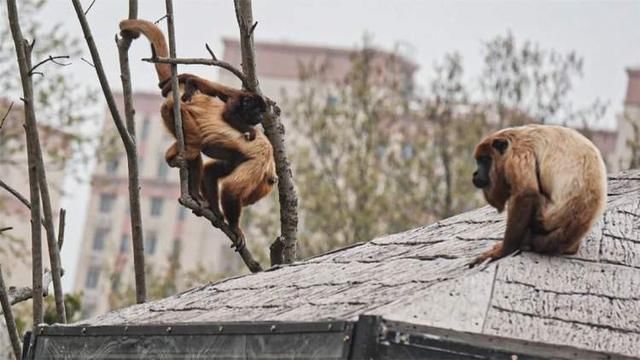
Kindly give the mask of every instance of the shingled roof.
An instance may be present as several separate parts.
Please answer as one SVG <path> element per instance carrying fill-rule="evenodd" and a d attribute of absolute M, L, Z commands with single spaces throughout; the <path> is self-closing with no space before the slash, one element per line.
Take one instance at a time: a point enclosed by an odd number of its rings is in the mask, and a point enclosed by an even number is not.
<path fill-rule="evenodd" d="M 138 325 L 240 321 L 292 321 L 355 320 L 362 314 L 376 315 L 391 320 L 468 332 L 633 356 L 640 354 L 640 171 L 630 171 L 609 177 L 608 209 L 575 256 L 549 257 L 527 252 L 506 258 L 479 269 L 467 269 L 468 261 L 501 239 L 505 228 L 504 217 L 488 206 L 426 226 L 397 234 L 380 237 L 366 243 L 339 250 L 308 260 L 254 274 L 229 279 L 199 287 L 168 298 L 111 312 L 75 325 L 92 326 L 133 324 Z"/>

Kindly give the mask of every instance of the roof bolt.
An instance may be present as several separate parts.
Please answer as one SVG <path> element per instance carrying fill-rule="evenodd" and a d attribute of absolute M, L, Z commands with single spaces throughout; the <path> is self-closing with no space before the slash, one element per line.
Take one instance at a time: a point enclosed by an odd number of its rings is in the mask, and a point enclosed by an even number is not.
<path fill-rule="evenodd" d="M 166 332 L 169 333 L 172 331 L 172 327 L 167 327 Z"/>
<path fill-rule="evenodd" d="M 271 332 L 274 332 L 276 329 L 276 325 L 272 325 L 270 329 Z"/>
<path fill-rule="evenodd" d="M 348 342 L 350 339 L 349 335 L 345 335 L 343 339 L 344 342 Z"/>
<path fill-rule="evenodd" d="M 218 329 L 219 332 L 223 332 L 223 326 L 219 326 Z"/>
<path fill-rule="evenodd" d="M 87 330 L 84 326 L 81 330 L 82 335 L 83 334 L 86 334 Z"/>

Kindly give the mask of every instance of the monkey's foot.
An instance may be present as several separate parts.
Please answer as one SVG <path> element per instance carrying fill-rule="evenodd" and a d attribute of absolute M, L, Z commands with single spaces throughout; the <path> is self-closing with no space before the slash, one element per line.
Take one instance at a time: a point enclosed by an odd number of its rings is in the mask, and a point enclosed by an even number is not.
<path fill-rule="evenodd" d="M 479 256 L 474 259 L 469 265 L 470 269 L 480 264 L 484 263 L 488 258 L 490 263 L 491 262 L 496 260 L 504 256 L 503 253 L 503 244 L 504 243 L 500 242 L 495 244 L 491 249 L 483 253 Z"/>
<path fill-rule="evenodd" d="M 239 229 L 237 229 L 233 231 L 236 235 L 236 240 L 231 246 L 231 248 L 235 248 L 235 251 L 238 252 L 244 249 L 246 245 L 246 241 L 243 232 Z"/>

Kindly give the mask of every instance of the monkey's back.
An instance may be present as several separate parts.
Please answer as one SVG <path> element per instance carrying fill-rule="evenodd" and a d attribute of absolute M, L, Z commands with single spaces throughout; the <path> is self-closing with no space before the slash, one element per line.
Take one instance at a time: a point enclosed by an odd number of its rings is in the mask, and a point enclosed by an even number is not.
<path fill-rule="evenodd" d="M 515 137 L 534 152 L 536 160 L 540 188 L 550 199 L 550 212 L 574 211 L 578 212 L 582 211 L 584 216 L 595 218 L 602 212 L 606 204 L 606 168 L 600 152 L 591 141 L 575 130 L 561 126 L 547 125 L 528 125 L 512 129 L 520 135 Z"/>
<path fill-rule="evenodd" d="M 247 201 L 246 205 L 254 202 L 261 198 L 272 190 L 274 182 L 277 178 L 272 146 L 268 139 L 260 129 L 256 129 L 256 138 L 251 141 L 246 140 L 243 133 L 229 125 L 222 117 L 225 103 L 217 98 L 196 92 L 189 103 L 181 102 L 181 108 L 184 112 L 188 112 L 198 125 L 200 131 L 202 144 L 209 144 L 240 152 L 247 160 L 242 163 L 229 175 L 222 180 L 220 186 L 230 188 L 235 192 L 242 193 L 241 198 Z M 165 106 L 173 106 L 173 101 L 166 101 Z"/>

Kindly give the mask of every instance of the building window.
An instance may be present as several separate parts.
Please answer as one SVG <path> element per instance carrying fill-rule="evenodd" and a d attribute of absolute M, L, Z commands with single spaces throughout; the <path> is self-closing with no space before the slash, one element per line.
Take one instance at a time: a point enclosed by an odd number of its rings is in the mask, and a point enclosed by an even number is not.
<path fill-rule="evenodd" d="M 106 170 L 107 174 L 111 175 L 115 175 L 117 172 L 119 164 L 119 159 L 113 159 L 109 161 L 108 161 L 106 165 Z"/>
<path fill-rule="evenodd" d="M 155 217 L 160 216 L 162 212 L 163 202 L 163 198 L 159 197 L 152 197 L 151 200 L 151 215 Z"/>
<path fill-rule="evenodd" d="M 156 250 L 157 240 L 157 233 L 154 231 L 148 231 L 145 238 L 145 252 L 150 255 L 154 254 Z"/>
<path fill-rule="evenodd" d="M 100 212 L 105 213 L 107 213 L 111 211 L 116 198 L 115 194 L 109 193 L 104 193 L 100 195 L 100 201 L 99 208 Z"/>
<path fill-rule="evenodd" d="M 157 177 L 162 180 L 166 180 L 169 168 L 163 156 L 159 160 L 159 162 L 157 170 Z"/>
<path fill-rule="evenodd" d="M 97 287 L 100 273 L 100 268 L 96 266 L 90 266 L 87 275 L 85 284 L 85 288 L 92 289 L 93 289 Z"/>
<path fill-rule="evenodd" d="M 95 231 L 93 239 L 93 243 L 92 248 L 96 251 L 100 251 L 104 249 L 104 246 L 107 235 L 108 237 L 109 229 L 107 228 L 97 228 Z"/>
<path fill-rule="evenodd" d="M 145 117 L 143 121 L 141 133 L 141 139 L 145 139 L 148 137 L 150 129 L 150 119 L 147 117 Z"/>
<path fill-rule="evenodd" d="M 129 245 L 130 239 L 128 234 L 122 234 L 119 248 L 119 252 L 121 253 L 125 253 L 129 247 Z"/>
<path fill-rule="evenodd" d="M 179 206 L 178 216 L 178 220 L 184 220 L 186 216 L 186 208 L 182 206 Z"/>

